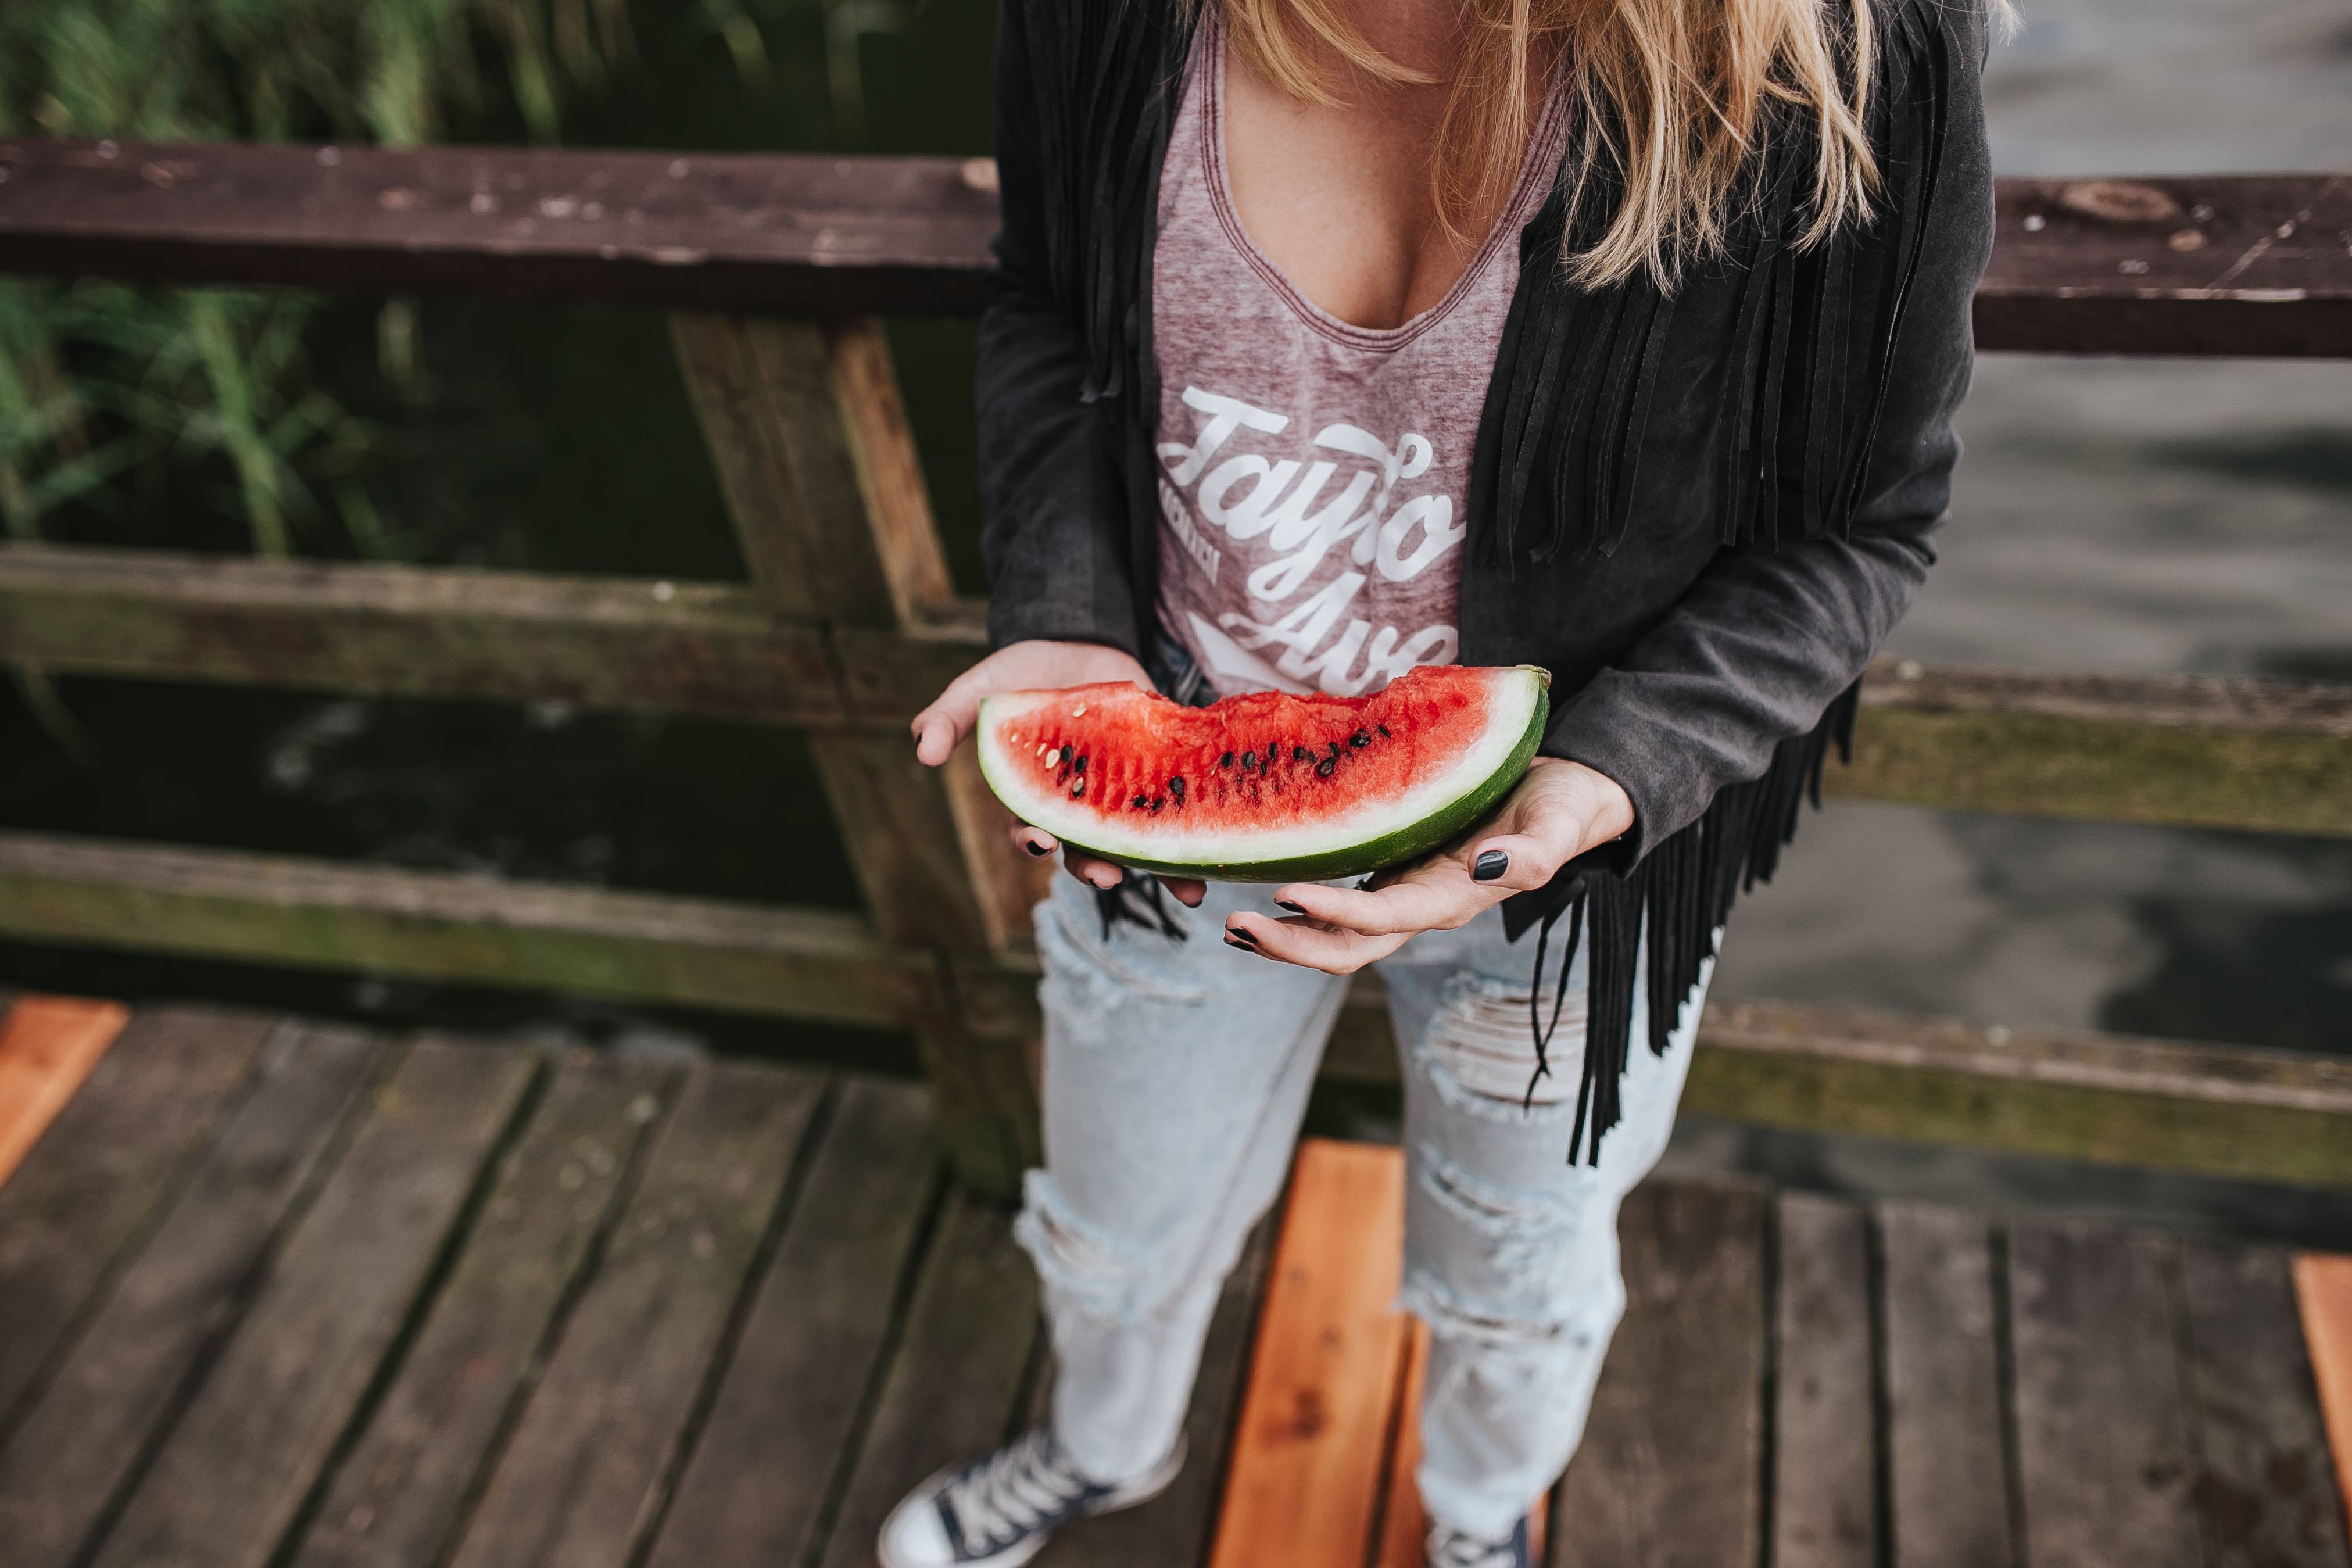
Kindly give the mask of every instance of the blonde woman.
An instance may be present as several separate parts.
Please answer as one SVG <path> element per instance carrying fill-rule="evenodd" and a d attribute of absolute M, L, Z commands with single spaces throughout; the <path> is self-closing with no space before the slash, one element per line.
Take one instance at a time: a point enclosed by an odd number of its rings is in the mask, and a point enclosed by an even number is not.
<path fill-rule="evenodd" d="M 1032 1173 L 1017 1233 L 1039 1267 L 1055 1352 L 1051 1420 L 1006 1447 L 924 1481 L 889 1519 L 878 1546 L 886 1568 L 1022 1563 L 1065 1523 L 1153 1496 L 1182 1464 L 1181 1422 L 1211 1311 L 1246 1234 L 1276 1197 L 1347 974 L 1379 965 L 1403 1058 L 1409 1197 L 1403 1300 L 1433 1330 L 1419 1479 L 1440 1568 L 1527 1568 L 1526 1510 L 1568 1464 L 1622 1303 L 1615 1211 L 1665 1144 L 1716 945 L 1738 889 L 1770 872 L 1829 747 L 1843 743 L 1859 675 L 1924 578 L 1958 449 L 1951 421 L 1970 374 L 1969 299 L 1990 247 L 1991 201 L 1979 89 L 1988 0 L 1003 0 L 996 87 L 1003 220 L 980 378 L 993 652 L 915 721 L 919 755 L 945 763 L 990 691 L 1127 679 L 1193 703 L 1259 689 L 1360 694 L 1421 663 L 1540 664 L 1553 674 L 1554 715 L 1538 763 L 1493 819 L 1454 849 L 1368 887 L 1161 885 L 1074 852 L 1036 919 L 1044 962 L 1045 1169 Z"/>

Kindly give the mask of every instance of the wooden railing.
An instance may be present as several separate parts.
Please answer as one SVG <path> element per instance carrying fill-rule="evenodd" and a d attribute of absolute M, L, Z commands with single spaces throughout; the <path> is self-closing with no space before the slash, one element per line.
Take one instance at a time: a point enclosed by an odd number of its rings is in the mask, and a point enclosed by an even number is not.
<path fill-rule="evenodd" d="M 994 219 L 994 166 L 970 161 L 0 142 L 0 271 L 663 307 L 751 573 L 748 585 L 274 562 L 22 544 L 0 547 L 0 658 L 67 673 L 424 697 L 541 700 L 806 728 L 864 897 L 863 916 L 20 834 L 0 834 L 0 932 L 23 937 L 576 992 L 909 1031 L 932 1079 L 949 1142 L 968 1179 L 1006 1192 L 1035 1153 L 1034 963 L 1025 923 L 1044 870 L 1012 851 L 968 762 L 932 774 L 911 760 L 906 719 L 984 648 L 980 605 L 952 591 L 877 314 L 977 310 Z M 2302 1182 L 2352 1183 L 2352 1063 L 2231 1047 L 2003 1031 L 1747 1003 L 1709 1009 L 1687 1104 L 1700 1113 Z M 1968 809 L 2352 837 L 2352 688 L 2204 678 L 2053 676 L 1899 665 L 1872 671 L 1853 768 L 1832 773 L 1836 795 Z M 2352 356 L 2352 177 L 2001 182 L 1999 246 L 1975 311 L 1981 347 L 2036 352 Z M 1353 997 L 1327 1071 L 1356 1079 L 1394 1076 L 1376 984 Z"/>

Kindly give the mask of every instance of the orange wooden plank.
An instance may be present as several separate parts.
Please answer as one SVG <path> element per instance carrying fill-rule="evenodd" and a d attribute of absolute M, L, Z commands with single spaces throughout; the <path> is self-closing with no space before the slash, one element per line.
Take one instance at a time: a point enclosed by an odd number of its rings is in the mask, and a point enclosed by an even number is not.
<path fill-rule="evenodd" d="M 116 1003 L 66 997 L 20 996 L 0 1024 L 0 1182 L 5 1182 L 75 1093 L 130 1018 L 129 1008 Z"/>
<path fill-rule="evenodd" d="M 2294 1273 L 2301 1318 L 2336 1474 L 2339 1499 L 2347 1508 L 2348 1528 L 2352 1528 L 2352 1256 L 2305 1253 L 2294 1258 Z"/>
<path fill-rule="evenodd" d="M 1391 1308 L 1400 1279 L 1404 1193 L 1402 1162 L 1396 1150 L 1311 1139 L 1300 1147 L 1231 1461 L 1210 1568 L 1365 1568 L 1376 1543 L 1381 1492 L 1411 1340 L 1408 1318 Z"/>

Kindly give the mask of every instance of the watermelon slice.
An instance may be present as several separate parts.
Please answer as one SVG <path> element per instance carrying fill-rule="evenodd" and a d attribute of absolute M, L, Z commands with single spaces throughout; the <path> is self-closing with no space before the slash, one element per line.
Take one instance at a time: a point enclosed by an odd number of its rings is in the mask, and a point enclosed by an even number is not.
<path fill-rule="evenodd" d="M 1123 682 L 997 695 L 982 702 L 978 727 L 981 766 L 993 792 L 1019 818 L 1075 847 L 1142 869 L 1211 879 L 1271 882 L 1350 877 L 1423 856 L 1475 825 L 1524 776 L 1547 724 L 1549 674 L 1539 668 L 1415 668 L 1373 696 L 1352 699 L 1259 692 L 1192 709 Z"/>

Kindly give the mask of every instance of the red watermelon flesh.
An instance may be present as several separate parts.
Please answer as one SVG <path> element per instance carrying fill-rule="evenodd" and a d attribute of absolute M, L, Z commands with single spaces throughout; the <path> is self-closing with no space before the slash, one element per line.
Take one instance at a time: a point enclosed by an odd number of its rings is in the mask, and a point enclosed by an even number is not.
<path fill-rule="evenodd" d="M 1423 856 L 1477 823 L 1525 773 L 1548 719 L 1548 674 L 1538 668 L 1451 667 L 1416 668 L 1374 695 L 1354 699 L 1258 692 L 1193 709 L 1124 683 L 1002 694 L 982 703 L 978 741 L 982 771 L 998 797 L 1021 818 L 1069 845 L 1139 868 L 1224 880 L 1276 881 L 1349 877 Z"/>

